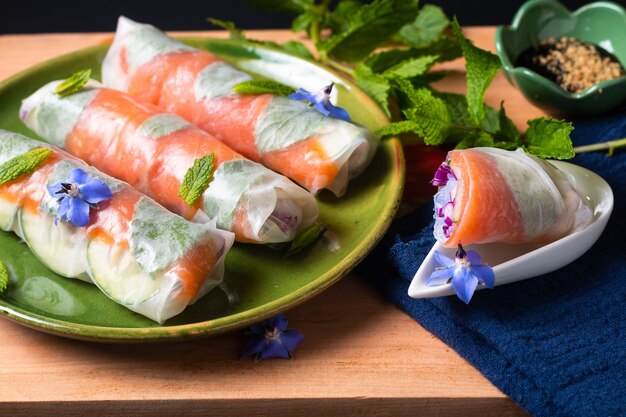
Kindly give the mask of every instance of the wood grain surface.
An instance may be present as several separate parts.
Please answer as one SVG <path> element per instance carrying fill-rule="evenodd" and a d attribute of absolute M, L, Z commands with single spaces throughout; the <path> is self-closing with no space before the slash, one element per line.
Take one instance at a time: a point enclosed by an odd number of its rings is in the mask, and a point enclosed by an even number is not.
<path fill-rule="evenodd" d="M 71 340 L 45 334 L 18 325 L 7 320 L 0 320 L 0 416 L 54 416 L 121 415 L 147 416 L 200 415 L 292 416 L 299 415 L 446 416 L 514 417 L 528 415 L 452 350 L 383 298 L 352 273 L 326 292 L 288 312 L 290 326 L 304 332 L 305 338 L 295 353 L 295 361 L 273 360 L 260 362 L 238 357 L 245 338 L 241 332 L 190 342 L 146 345 L 100 344 Z M 48 35 L 0 35 L 0 81 L 46 59 L 111 40 L 111 34 L 52 34 Z M 541 115 L 540 111 L 529 104 L 498 74 L 487 95 L 487 102 L 496 107 L 505 99 L 508 113 L 521 128 L 529 117 Z M 452 73 L 437 88 L 461 93 L 464 89 L 462 60 L 441 66 Z M 479 46 L 493 50 L 494 27 L 468 28 L 465 33 Z M 250 31 L 249 37 L 283 42 L 296 36 L 287 31 Z M 206 36 L 225 37 L 223 32 L 206 32 Z"/>

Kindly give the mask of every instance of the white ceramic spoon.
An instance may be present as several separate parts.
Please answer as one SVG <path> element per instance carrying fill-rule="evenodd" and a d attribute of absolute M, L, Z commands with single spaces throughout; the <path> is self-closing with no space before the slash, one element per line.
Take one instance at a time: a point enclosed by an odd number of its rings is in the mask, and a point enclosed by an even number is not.
<path fill-rule="evenodd" d="M 559 169 L 570 176 L 571 181 L 577 186 L 581 193 L 589 202 L 594 214 L 593 221 L 587 227 L 548 244 L 503 244 L 499 243 L 468 245 L 463 248 L 467 250 L 472 249 L 479 253 L 483 262 L 491 266 L 495 275 L 495 286 L 503 285 L 549 273 L 571 263 L 586 252 L 599 238 L 609 219 L 614 203 L 613 193 L 606 181 L 595 173 L 574 164 L 557 161 L 550 161 Z M 422 263 L 410 285 L 407 293 L 414 298 L 426 298 L 453 295 L 455 292 L 450 283 L 431 287 L 426 286 L 426 281 L 436 267 L 440 267 L 434 256 L 434 252 L 438 251 L 451 258 L 455 256 L 456 248 L 445 248 L 437 241 Z M 477 290 L 485 287 L 479 285 Z"/>

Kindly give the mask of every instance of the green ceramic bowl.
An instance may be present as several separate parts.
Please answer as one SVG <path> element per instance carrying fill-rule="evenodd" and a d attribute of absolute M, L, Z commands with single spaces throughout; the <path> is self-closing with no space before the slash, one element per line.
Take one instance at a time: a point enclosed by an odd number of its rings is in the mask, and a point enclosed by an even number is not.
<path fill-rule="evenodd" d="M 498 27 L 495 40 L 497 53 L 502 61 L 504 73 L 508 80 L 523 93 L 526 98 L 535 105 L 554 115 L 561 116 L 574 116 L 600 114 L 612 109 L 626 100 L 626 76 L 599 83 L 579 93 L 570 93 L 563 90 L 555 83 L 527 68 L 515 66 L 515 62 L 524 50 L 545 39 L 552 37 L 558 38 L 564 36 L 571 37 L 598 45 L 614 55 L 626 67 L 626 10 L 615 3 L 601 1 L 589 4 L 575 11 L 571 12 L 558 2 L 553 0 L 532 0 L 525 3 L 517 12 L 511 25 Z"/>

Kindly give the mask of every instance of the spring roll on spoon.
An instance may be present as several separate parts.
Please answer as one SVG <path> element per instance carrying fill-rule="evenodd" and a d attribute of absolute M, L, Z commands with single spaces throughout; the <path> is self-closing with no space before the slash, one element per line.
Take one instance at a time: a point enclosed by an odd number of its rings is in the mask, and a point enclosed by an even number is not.
<path fill-rule="evenodd" d="M 433 184 L 440 187 L 435 197 L 435 219 L 434 234 L 436 239 L 447 247 L 455 247 L 460 243 L 465 245 L 495 242 L 508 243 L 548 243 L 587 226 L 592 220 L 593 214 L 588 202 L 584 199 L 567 176 L 548 162 L 528 154 L 521 149 L 510 151 L 494 148 L 475 148 L 451 151 L 435 175 Z"/>
<path fill-rule="evenodd" d="M 104 61 L 102 69 L 103 81 L 106 86 L 126 91 L 141 101 L 156 105 L 168 112 L 176 113 L 210 133 L 244 156 L 260 163 L 292 179 L 314 193 L 327 188 L 340 197 L 345 193 L 349 180 L 362 173 L 373 157 L 376 147 L 376 140 L 368 130 L 349 122 L 332 117 L 326 117 L 306 103 L 281 96 L 264 95 L 239 95 L 231 92 L 234 85 L 252 78 L 209 52 L 194 48 L 172 39 L 151 25 L 137 23 L 122 16 L 119 21 L 115 39 Z"/>
<path fill-rule="evenodd" d="M 17 234 L 49 269 L 64 277 L 75 278 L 94 284 L 111 299 L 129 309 L 160 323 L 177 314 L 222 281 L 224 273 L 224 259 L 233 242 L 233 234 L 202 224 L 192 223 L 168 211 L 127 184 L 103 174 L 74 157 L 55 147 L 0 129 L 0 165 L 12 163 L 33 150 L 45 152 L 45 158 L 34 169 L 0 185 L 0 229 Z"/>
<path fill-rule="evenodd" d="M 66 96 L 56 95 L 55 90 L 62 81 L 54 81 L 44 86 L 22 102 L 20 116 L 26 125 L 47 141 L 64 149 L 106 173 L 127 182 L 174 212 L 189 220 L 203 222 L 214 220 L 219 228 L 235 232 L 238 242 L 273 243 L 289 241 L 299 232 L 317 220 L 318 210 L 314 197 L 285 177 L 243 157 L 207 133 L 178 116 L 165 113 L 150 104 L 141 104 L 123 92 L 106 88 L 93 81 L 80 91 Z M 206 189 L 191 205 L 178 194 L 187 173 L 196 160 L 213 154 L 213 176 Z"/>

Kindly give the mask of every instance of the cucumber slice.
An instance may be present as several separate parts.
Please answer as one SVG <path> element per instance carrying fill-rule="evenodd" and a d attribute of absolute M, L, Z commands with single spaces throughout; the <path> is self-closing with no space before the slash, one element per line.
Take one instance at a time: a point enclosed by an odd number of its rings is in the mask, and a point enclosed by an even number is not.
<path fill-rule="evenodd" d="M 127 306 L 137 305 L 145 302 L 158 293 L 162 284 L 163 277 L 158 275 L 152 276 L 141 269 L 134 258 L 130 249 L 115 245 L 108 244 L 100 240 L 93 240 L 87 247 L 87 260 L 90 273 L 95 284 L 114 301 Z"/>
<path fill-rule="evenodd" d="M 18 215 L 21 235 L 35 255 L 50 269 L 60 275 L 71 278 L 76 278 L 90 282 L 86 269 L 85 255 L 87 240 L 81 230 L 62 222 L 54 223 L 54 218 L 41 212 L 31 213 L 27 210 L 20 210 Z"/>
<path fill-rule="evenodd" d="M 8 201 L 3 198 L 0 198 L 0 229 L 6 231 L 12 231 L 17 211 L 17 205 Z"/>

